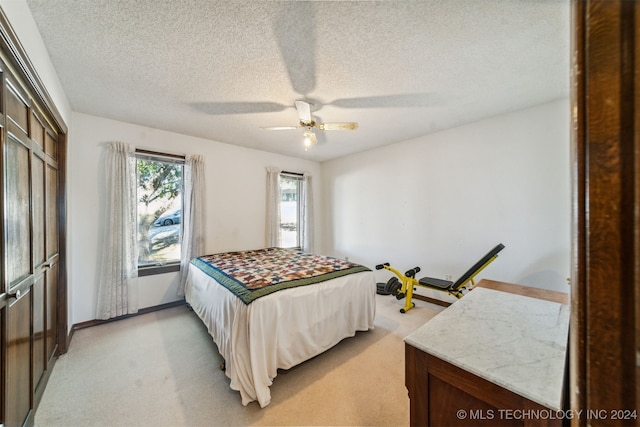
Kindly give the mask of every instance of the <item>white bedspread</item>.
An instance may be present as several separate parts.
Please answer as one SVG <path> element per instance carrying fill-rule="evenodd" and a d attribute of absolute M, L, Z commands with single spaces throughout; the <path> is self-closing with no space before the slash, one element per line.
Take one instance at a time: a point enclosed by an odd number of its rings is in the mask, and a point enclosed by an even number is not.
<path fill-rule="evenodd" d="M 190 265 L 187 285 L 185 291 L 186 300 L 205 324 L 225 361 L 227 376 L 231 379 L 230 387 L 240 392 L 243 405 L 257 400 L 262 408 L 270 403 L 270 387 L 277 374 L 277 369 L 288 369 L 325 351 L 347 337 L 355 336 L 356 331 L 365 331 L 374 328 L 376 284 L 373 271 L 369 271 L 352 274 L 316 284 L 283 290 L 260 298 L 247 305 L 197 267 Z"/>

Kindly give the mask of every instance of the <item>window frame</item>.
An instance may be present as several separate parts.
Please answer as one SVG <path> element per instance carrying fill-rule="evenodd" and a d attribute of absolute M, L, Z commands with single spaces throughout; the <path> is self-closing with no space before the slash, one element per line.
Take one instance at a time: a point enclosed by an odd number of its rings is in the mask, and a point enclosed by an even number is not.
<path fill-rule="evenodd" d="M 182 164 L 182 172 L 181 177 L 182 181 L 180 194 L 182 211 L 184 211 L 184 169 L 186 157 L 183 155 L 178 155 L 141 149 L 135 149 L 136 167 L 136 177 L 137 175 L 137 161 L 140 159 L 163 161 L 167 163 Z M 138 277 L 141 277 L 180 271 L 180 256 L 177 260 L 168 262 L 141 266 L 138 262 Z M 183 220 L 180 223 L 180 253 L 182 254 Z M 136 192 L 136 219 L 138 219 L 137 208 L 138 203 L 137 190 Z M 139 187 L 136 182 L 136 189 Z M 135 229 L 137 230 L 138 224 Z"/>

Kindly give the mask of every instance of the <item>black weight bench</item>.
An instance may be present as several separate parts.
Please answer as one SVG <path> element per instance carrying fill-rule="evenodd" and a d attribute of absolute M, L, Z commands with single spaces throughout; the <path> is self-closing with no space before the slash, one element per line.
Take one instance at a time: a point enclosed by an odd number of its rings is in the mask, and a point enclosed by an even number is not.
<path fill-rule="evenodd" d="M 458 298 L 462 297 L 462 289 L 470 282 L 474 285 L 474 277 L 498 256 L 498 254 L 505 246 L 500 243 L 487 253 L 458 279 L 455 282 L 431 277 L 423 277 L 418 280 L 418 284 L 425 287 L 449 293 Z"/>

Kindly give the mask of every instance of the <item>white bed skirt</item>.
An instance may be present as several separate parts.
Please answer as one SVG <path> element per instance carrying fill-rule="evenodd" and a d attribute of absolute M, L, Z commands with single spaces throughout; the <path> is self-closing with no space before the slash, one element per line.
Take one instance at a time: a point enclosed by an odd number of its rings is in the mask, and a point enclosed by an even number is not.
<path fill-rule="evenodd" d="M 288 369 L 325 351 L 345 338 L 354 336 L 357 331 L 365 331 L 374 328 L 376 286 L 374 273 L 370 271 L 355 273 L 316 284 L 283 290 L 260 298 L 247 305 L 212 278 L 194 266 L 190 265 L 185 294 L 186 300 L 204 323 L 223 357 L 226 365 L 226 374 L 231 380 L 230 387 L 240 392 L 243 406 L 256 400 L 263 408 L 270 403 L 270 387 L 277 374 L 277 369 Z"/>

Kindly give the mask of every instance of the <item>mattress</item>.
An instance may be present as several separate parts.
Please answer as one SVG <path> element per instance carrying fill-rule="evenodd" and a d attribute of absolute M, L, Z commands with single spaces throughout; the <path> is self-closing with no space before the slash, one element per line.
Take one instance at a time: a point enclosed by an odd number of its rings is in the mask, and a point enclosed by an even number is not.
<path fill-rule="evenodd" d="M 185 293 L 186 300 L 206 326 L 225 362 L 225 372 L 230 380 L 230 387 L 240 393 L 243 406 L 255 400 L 263 408 L 271 401 L 270 389 L 278 369 L 288 369 L 309 359 L 329 349 L 345 338 L 354 336 L 357 331 L 366 331 L 374 327 L 376 287 L 374 273 L 368 270 L 334 278 L 310 285 L 285 288 L 258 298 L 247 304 L 196 265 L 190 264 Z"/>

